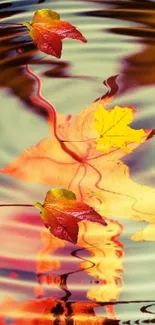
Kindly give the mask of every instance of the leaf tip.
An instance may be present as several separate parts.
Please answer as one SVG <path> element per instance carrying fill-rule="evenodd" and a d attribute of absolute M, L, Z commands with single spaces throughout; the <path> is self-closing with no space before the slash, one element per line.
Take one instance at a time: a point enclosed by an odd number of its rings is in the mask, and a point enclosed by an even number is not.
<path fill-rule="evenodd" d="M 87 43 L 89 41 L 83 36 L 81 39 L 81 40 L 83 43 Z"/>
<path fill-rule="evenodd" d="M 61 57 L 61 53 L 55 53 L 55 57 L 58 59 L 62 58 Z"/>

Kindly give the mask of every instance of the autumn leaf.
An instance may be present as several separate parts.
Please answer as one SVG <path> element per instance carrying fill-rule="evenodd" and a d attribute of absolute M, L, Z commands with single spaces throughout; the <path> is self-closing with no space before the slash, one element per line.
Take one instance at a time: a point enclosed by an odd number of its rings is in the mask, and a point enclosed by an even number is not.
<path fill-rule="evenodd" d="M 147 134 L 142 130 L 135 130 L 128 126 L 133 120 L 133 112 L 131 108 L 115 106 L 112 110 L 108 111 L 109 110 L 104 109 L 102 105 L 99 105 L 99 109 L 95 112 L 94 116 L 97 121 L 94 124 L 96 130 L 99 134 L 99 137 L 97 141 L 97 145 L 96 149 L 105 152 L 109 152 L 112 147 L 118 147 L 122 149 L 127 153 L 131 153 L 133 151 L 128 147 L 126 145 L 126 143 L 130 143 L 134 142 L 141 143 L 143 138 Z"/>
<path fill-rule="evenodd" d="M 76 201 L 76 198 L 73 192 L 69 191 L 65 189 L 51 189 L 47 194 L 43 205 L 37 203 L 33 205 L 41 209 L 41 213 L 40 214 L 46 226 L 50 231 L 53 235 L 59 238 L 70 242 L 76 244 L 77 242 L 79 228 L 78 226 L 78 222 L 85 220 L 99 223 L 106 227 L 106 223 L 102 217 L 92 208 L 85 203 Z"/>
<path fill-rule="evenodd" d="M 139 221 L 155 222 L 155 189 L 133 181 L 130 175 L 130 169 L 122 160 L 127 153 L 119 147 L 115 148 L 112 147 L 108 153 L 96 150 L 97 142 L 97 133 L 94 127 L 95 119 L 94 115 L 99 108 L 100 104 L 106 107 L 113 98 L 114 94 L 113 88 L 116 89 L 115 84 L 115 78 L 111 77 L 106 83 L 110 84 L 111 90 L 103 97 L 99 98 L 94 102 L 81 111 L 73 118 L 69 114 L 66 118 L 63 114 L 57 113 L 54 120 L 53 115 L 49 117 L 50 135 L 34 146 L 26 150 L 12 162 L 0 170 L 1 173 L 23 180 L 32 182 L 45 184 L 52 187 L 57 187 L 69 189 L 75 193 L 78 201 L 82 200 L 87 204 L 93 207 L 98 211 L 100 215 L 111 217 L 121 217 L 128 218 Z M 142 143 L 151 138 L 152 130 L 144 130 L 145 133 L 141 140 Z M 127 145 L 130 150 L 134 150 L 139 147 L 140 143 L 129 141 Z M 136 111 L 132 108 L 132 114 L 136 117 Z M 53 108 L 49 103 L 49 110 Z"/>
<path fill-rule="evenodd" d="M 64 38 L 75 39 L 86 43 L 87 41 L 79 31 L 74 26 L 67 22 L 63 21 L 60 20 L 60 16 L 57 12 L 47 9 L 42 9 L 35 12 L 32 22 L 32 23 L 27 22 L 23 23 L 29 28 L 30 32 L 29 33 L 32 38 L 34 42 L 37 46 L 39 50 L 45 53 L 56 57 L 59 58 L 61 57 L 62 45 L 62 41 Z"/>

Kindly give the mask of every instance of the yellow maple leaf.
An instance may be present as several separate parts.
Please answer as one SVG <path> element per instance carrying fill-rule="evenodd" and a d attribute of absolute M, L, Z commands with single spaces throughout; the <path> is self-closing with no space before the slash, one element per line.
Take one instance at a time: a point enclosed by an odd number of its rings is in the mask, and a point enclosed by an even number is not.
<path fill-rule="evenodd" d="M 95 112 L 94 116 L 97 121 L 94 124 L 95 129 L 100 135 L 98 139 L 96 149 L 105 152 L 109 152 L 111 147 L 118 147 L 122 149 L 127 153 L 131 153 L 132 151 L 128 146 L 127 148 L 126 143 L 130 142 L 134 142 L 141 143 L 143 138 L 146 134 L 143 129 L 137 130 L 132 129 L 129 125 L 133 120 L 133 110 L 129 108 L 125 107 L 124 108 L 116 106 L 112 110 L 108 111 L 101 105 L 99 105 L 99 109 Z"/>

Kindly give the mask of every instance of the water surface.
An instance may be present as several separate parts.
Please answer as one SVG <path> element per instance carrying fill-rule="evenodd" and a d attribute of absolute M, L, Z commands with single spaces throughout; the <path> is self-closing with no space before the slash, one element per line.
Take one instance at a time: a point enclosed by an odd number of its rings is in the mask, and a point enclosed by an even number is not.
<path fill-rule="evenodd" d="M 58 112 L 74 115 L 96 98 L 102 95 L 107 91 L 102 82 L 112 76 L 118 75 L 119 93 L 112 104 L 134 106 L 139 112 L 138 117 L 133 124 L 136 128 L 155 128 L 154 97 L 155 71 L 155 1 L 121 1 L 117 0 L 101 1 L 32 1 L 28 1 L 3 1 L 0 5 L 1 54 L 0 61 L 1 72 L 0 77 L 1 111 L 0 163 L 1 167 L 8 163 L 27 148 L 35 144 L 48 135 L 47 116 L 43 108 L 32 104 L 30 97 L 35 88 L 35 81 L 25 72 L 25 66 L 28 62 L 33 72 L 41 78 L 43 96 L 51 102 Z M 2 302 L 7 294 L 20 301 L 34 299 L 34 289 L 36 285 L 36 254 L 43 247 L 40 238 L 40 231 L 42 224 L 33 208 L 27 211 L 23 208 L 1 208 L 1 225 L 0 248 L 1 253 L 0 278 L 0 298 Z M 155 265 L 154 242 L 135 243 L 129 239 L 131 234 L 142 227 L 141 223 L 121 218 L 116 219 L 124 225 L 124 230 L 120 240 L 124 246 L 123 273 L 123 289 L 119 297 L 120 302 L 126 301 L 132 303 L 116 304 L 115 311 L 120 324 L 126 321 L 136 322 L 139 318 L 140 322 L 154 319 L 154 307 L 147 308 L 151 313 L 146 313 L 144 306 L 151 304 L 146 302 L 136 303 L 132 301 L 139 301 L 154 300 L 155 294 L 154 269 Z M 78 27 L 88 40 L 87 45 L 69 40 L 64 41 L 63 52 L 61 61 L 38 52 L 28 36 L 26 28 L 14 25 L 30 21 L 35 11 L 44 7 L 58 11 L 63 19 Z M 88 288 L 98 287 L 101 283 L 95 283 L 94 279 L 79 268 L 79 260 L 71 254 L 76 248 L 69 244 L 65 249 L 59 249 L 54 255 L 62 262 L 63 273 L 72 272 L 79 269 L 80 273 L 73 273 L 68 276 L 68 284 L 71 294 L 69 301 L 87 301 L 86 295 Z M 155 170 L 154 166 L 155 154 L 155 139 L 153 138 L 123 160 L 131 167 L 131 178 L 142 184 L 155 187 Z M 0 183 L 1 203 L 32 203 L 43 199 L 45 194 L 49 187 L 24 182 L 5 176 L 1 176 Z M 46 297 L 53 296 L 62 298 L 64 294 L 61 289 L 47 286 Z M 98 313 L 105 315 L 104 307 L 98 307 Z M 18 273 L 18 278 L 9 275 Z M 19 54 L 18 49 L 23 49 L 23 53 Z M 83 257 L 88 258 L 87 254 L 83 252 Z"/>

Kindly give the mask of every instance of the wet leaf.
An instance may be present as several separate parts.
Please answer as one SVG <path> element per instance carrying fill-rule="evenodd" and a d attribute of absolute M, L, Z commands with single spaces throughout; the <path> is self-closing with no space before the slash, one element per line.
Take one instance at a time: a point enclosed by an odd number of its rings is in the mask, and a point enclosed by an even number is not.
<path fill-rule="evenodd" d="M 102 217 L 92 208 L 86 204 L 82 202 L 77 201 L 74 193 L 65 189 L 51 189 L 47 194 L 43 205 L 37 203 L 34 205 L 42 210 L 40 214 L 46 226 L 50 231 L 53 235 L 59 238 L 70 242 L 75 244 L 77 243 L 79 227 L 78 226 L 78 222 L 85 220 L 102 224 L 104 226 L 106 226 L 106 223 Z"/>
<path fill-rule="evenodd" d="M 31 24 L 27 22 L 23 23 L 29 28 L 30 32 L 29 33 L 32 38 L 34 42 L 37 46 L 39 50 L 45 53 L 56 57 L 59 58 L 61 57 L 62 45 L 62 41 L 64 38 L 75 39 L 86 43 L 87 41 L 79 31 L 74 26 L 67 22 L 62 21 L 60 20 L 60 16 L 57 12 L 47 9 L 42 9 L 40 10 L 39 10 L 35 13 Z"/>
<path fill-rule="evenodd" d="M 99 105 L 99 109 L 95 112 L 94 116 L 97 121 L 94 124 L 96 130 L 99 134 L 99 137 L 97 141 L 97 145 L 96 149 L 105 152 L 109 152 L 112 147 L 118 147 L 122 149 L 127 153 L 131 153 L 133 151 L 125 144 L 134 142 L 141 143 L 143 138 L 147 134 L 142 130 L 135 130 L 128 126 L 133 120 L 133 112 L 131 108 L 124 107 L 124 108 L 116 106 L 110 111 L 104 109 L 102 105 Z"/>

